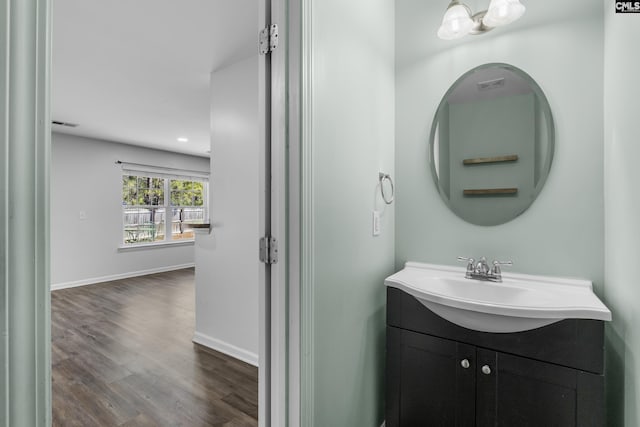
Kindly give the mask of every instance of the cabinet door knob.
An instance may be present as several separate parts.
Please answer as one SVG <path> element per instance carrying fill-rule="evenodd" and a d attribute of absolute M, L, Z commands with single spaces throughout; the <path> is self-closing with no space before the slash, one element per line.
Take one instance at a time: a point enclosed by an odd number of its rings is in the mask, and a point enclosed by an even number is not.
<path fill-rule="evenodd" d="M 492 374 L 491 373 L 491 368 L 487 365 L 483 365 L 481 369 L 483 374 L 488 375 Z"/>
<path fill-rule="evenodd" d="M 470 367 L 470 363 L 468 359 L 464 359 L 461 361 L 461 365 L 464 369 L 468 369 Z"/>

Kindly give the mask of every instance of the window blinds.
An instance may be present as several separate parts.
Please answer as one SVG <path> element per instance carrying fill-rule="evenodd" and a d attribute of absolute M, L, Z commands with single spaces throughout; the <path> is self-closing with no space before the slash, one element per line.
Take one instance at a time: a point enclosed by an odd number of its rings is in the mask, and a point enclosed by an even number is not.
<path fill-rule="evenodd" d="M 158 178 L 185 180 L 193 180 L 205 182 L 208 182 L 209 178 L 209 172 L 207 171 L 191 170 L 168 167 L 149 165 L 137 163 L 124 162 L 119 160 L 115 162 L 121 166 L 123 175 L 146 176 Z"/>

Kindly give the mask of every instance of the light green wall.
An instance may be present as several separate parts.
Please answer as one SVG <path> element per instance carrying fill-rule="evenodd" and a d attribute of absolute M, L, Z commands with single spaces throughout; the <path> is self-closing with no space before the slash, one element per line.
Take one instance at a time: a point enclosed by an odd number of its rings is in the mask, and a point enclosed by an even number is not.
<path fill-rule="evenodd" d="M 383 171 L 394 175 L 394 60 L 393 29 L 394 3 L 387 0 L 324 0 L 312 3 L 312 83 L 313 255 L 312 281 L 314 322 L 312 396 L 302 395 L 303 407 L 309 397 L 313 406 L 313 425 L 320 427 L 379 427 L 384 417 L 384 393 L 385 297 L 384 278 L 394 271 L 394 227 L 393 206 L 385 208 L 378 195 L 378 172 Z M 372 237 L 372 213 L 374 209 L 382 210 L 382 235 Z"/>
<path fill-rule="evenodd" d="M 640 74 L 640 57 L 637 53 L 637 47 L 640 42 L 640 16 L 615 14 L 612 2 L 604 0 L 605 26 L 605 116 L 605 160 L 604 164 L 605 180 L 605 302 L 613 312 L 613 321 L 607 329 L 607 395 L 609 420 L 607 426 L 614 427 L 618 426 L 635 427 L 640 425 L 640 309 L 640 281 L 638 271 L 638 261 L 640 257 L 640 201 L 638 186 L 640 182 L 640 169 L 637 162 L 640 157 L 640 141 L 638 128 L 640 89 L 638 78 Z"/>
<path fill-rule="evenodd" d="M 454 265 L 458 255 L 514 260 L 513 271 L 538 274 L 585 277 L 594 281 L 597 292 L 602 296 L 603 276 L 603 164 L 602 160 L 603 20 L 600 4 L 583 3 L 527 2 L 527 12 L 522 20 L 481 37 L 468 37 L 462 41 L 448 42 L 437 39 L 434 34 L 442 15 L 442 5 L 420 0 L 396 0 L 396 158 L 397 186 L 396 225 L 396 269 L 408 260 Z M 442 96 L 456 79 L 471 68 L 491 62 L 509 63 L 523 70 L 535 79 L 547 96 L 556 122 L 556 147 L 553 165 L 544 188 L 530 208 L 515 220 L 502 225 L 486 227 L 469 224 L 453 214 L 439 197 L 427 163 L 428 144 L 431 121 Z"/>

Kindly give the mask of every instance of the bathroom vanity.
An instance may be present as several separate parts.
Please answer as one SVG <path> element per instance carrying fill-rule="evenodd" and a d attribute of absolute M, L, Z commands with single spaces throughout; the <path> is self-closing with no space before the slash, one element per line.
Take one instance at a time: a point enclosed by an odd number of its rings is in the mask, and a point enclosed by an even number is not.
<path fill-rule="evenodd" d="M 387 279 L 387 360 L 386 427 L 413 426 L 502 426 L 535 427 L 604 426 L 604 320 L 610 320 L 610 313 L 582 280 L 551 283 L 553 279 L 521 275 L 508 275 L 503 283 L 489 284 L 475 280 L 464 279 L 464 269 L 408 263 L 406 268 Z M 482 329 L 511 329 L 519 314 L 534 320 L 544 318 L 543 326 L 519 331 L 491 332 L 473 329 L 474 321 Z M 461 286 L 495 286 L 497 290 L 494 295 L 470 298 Z M 547 303 L 534 295 L 538 286 L 548 298 Z M 577 293 L 574 297 L 562 296 L 562 292 Z M 550 298 L 556 287 L 561 296 Z M 460 311 L 452 316 L 444 308 Z M 461 318 L 467 327 L 456 324 Z M 493 317 L 489 322 L 483 316 Z"/>

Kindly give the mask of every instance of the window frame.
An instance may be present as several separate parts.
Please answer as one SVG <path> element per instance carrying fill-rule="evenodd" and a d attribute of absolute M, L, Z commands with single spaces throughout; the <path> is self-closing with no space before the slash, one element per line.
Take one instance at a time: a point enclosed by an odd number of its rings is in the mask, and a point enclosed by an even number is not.
<path fill-rule="evenodd" d="M 160 246 L 177 245 L 181 245 L 193 243 L 195 239 L 195 233 L 192 237 L 176 239 L 173 239 L 174 209 L 183 209 L 194 208 L 203 210 L 203 222 L 208 222 L 209 218 L 209 183 L 207 178 L 204 173 L 199 176 L 193 176 L 187 173 L 164 173 L 153 170 L 136 170 L 123 168 L 121 175 L 121 183 L 120 192 L 123 193 L 125 178 L 131 176 L 147 178 L 157 178 L 163 180 L 163 204 L 153 205 L 127 205 L 121 194 L 121 232 L 120 249 L 143 248 L 151 248 Z M 126 225 L 126 217 L 128 209 L 164 210 L 164 238 L 160 240 L 136 242 L 127 242 L 125 229 Z M 202 198 L 203 202 L 201 206 L 173 206 L 171 203 L 171 181 L 175 180 L 197 182 L 202 184 Z M 185 221 L 179 221 L 181 230 Z"/>

